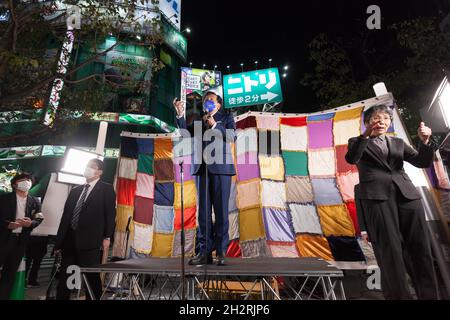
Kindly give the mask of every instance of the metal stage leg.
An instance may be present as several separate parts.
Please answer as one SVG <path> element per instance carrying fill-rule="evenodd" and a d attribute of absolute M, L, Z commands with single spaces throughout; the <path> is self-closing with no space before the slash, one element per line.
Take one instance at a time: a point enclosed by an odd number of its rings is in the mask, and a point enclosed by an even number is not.
<path fill-rule="evenodd" d="M 82 274 L 82 275 L 84 283 L 85 283 L 86 287 L 87 290 L 91 299 L 91 300 L 95 300 L 95 298 L 91 288 L 88 281 L 85 273 Z"/>

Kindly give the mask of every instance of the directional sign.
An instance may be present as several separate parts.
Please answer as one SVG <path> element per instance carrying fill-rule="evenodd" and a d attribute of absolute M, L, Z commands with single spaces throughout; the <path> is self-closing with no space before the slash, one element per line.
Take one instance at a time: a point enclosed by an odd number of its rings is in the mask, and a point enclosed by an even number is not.
<path fill-rule="evenodd" d="M 271 69 L 257 70 L 250 72 L 227 75 L 224 76 L 224 102 L 225 108 L 230 108 L 270 103 L 281 102 L 283 101 L 280 81 L 278 70 L 277 68 L 269 68 Z"/>

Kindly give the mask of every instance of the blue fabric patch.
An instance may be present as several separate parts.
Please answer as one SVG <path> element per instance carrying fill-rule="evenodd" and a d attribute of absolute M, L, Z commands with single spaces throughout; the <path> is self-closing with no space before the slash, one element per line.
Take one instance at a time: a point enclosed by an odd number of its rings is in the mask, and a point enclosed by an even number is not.
<path fill-rule="evenodd" d="M 292 220 L 289 212 L 283 210 L 272 208 L 263 208 L 263 216 L 265 227 L 266 236 L 267 240 L 282 242 L 294 242 L 295 238 L 292 224 Z"/>
<path fill-rule="evenodd" d="M 314 198 L 314 202 L 318 205 L 328 205 L 343 204 L 342 198 L 336 184 L 336 179 L 310 179 L 313 187 Z"/>
<path fill-rule="evenodd" d="M 154 151 L 154 139 L 137 139 L 138 151 L 139 153 L 144 154 L 149 154 L 153 155 Z"/>
<path fill-rule="evenodd" d="M 121 138 L 120 155 L 122 157 L 137 159 L 138 157 L 138 147 L 136 139 L 137 138 L 123 137 Z"/>
<path fill-rule="evenodd" d="M 307 117 L 307 121 L 319 121 L 333 119 L 335 114 L 336 113 L 328 113 L 326 114 L 322 114 L 310 116 Z"/>
<path fill-rule="evenodd" d="M 155 183 L 155 205 L 164 206 L 173 206 L 174 204 L 174 184 L 172 183 Z"/>
<path fill-rule="evenodd" d="M 170 206 L 161 206 L 155 205 L 154 208 L 154 231 L 160 233 L 173 233 L 174 227 L 174 208 Z"/>

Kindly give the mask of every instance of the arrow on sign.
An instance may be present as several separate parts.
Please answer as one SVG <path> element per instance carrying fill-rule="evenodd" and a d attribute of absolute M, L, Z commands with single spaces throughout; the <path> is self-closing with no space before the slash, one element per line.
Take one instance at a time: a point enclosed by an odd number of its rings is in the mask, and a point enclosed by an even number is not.
<path fill-rule="evenodd" d="M 263 94 L 261 95 L 261 99 L 265 100 L 270 101 L 276 97 L 278 96 L 278 94 L 274 94 L 274 93 L 268 91 L 267 94 Z"/>

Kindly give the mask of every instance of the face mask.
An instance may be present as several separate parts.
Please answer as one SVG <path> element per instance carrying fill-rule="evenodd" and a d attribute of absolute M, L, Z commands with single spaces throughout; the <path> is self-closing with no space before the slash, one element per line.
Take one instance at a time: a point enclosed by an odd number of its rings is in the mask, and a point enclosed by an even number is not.
<path fill-rule="evenodd" d="M 96 170 L 92 168 L 88 167 L 86 167 L 84 174 L 84 176 L 86 179 L 90 179 L 96 176 Z"/>
<path fill-rule="evenodd" d="M 25 180 L 26 181 L 21 181 L 17 183 L 17 189 L 24 192 L 28 192 L 30 189 L 32 185 L 33 184 L 29 181 Z"/>

